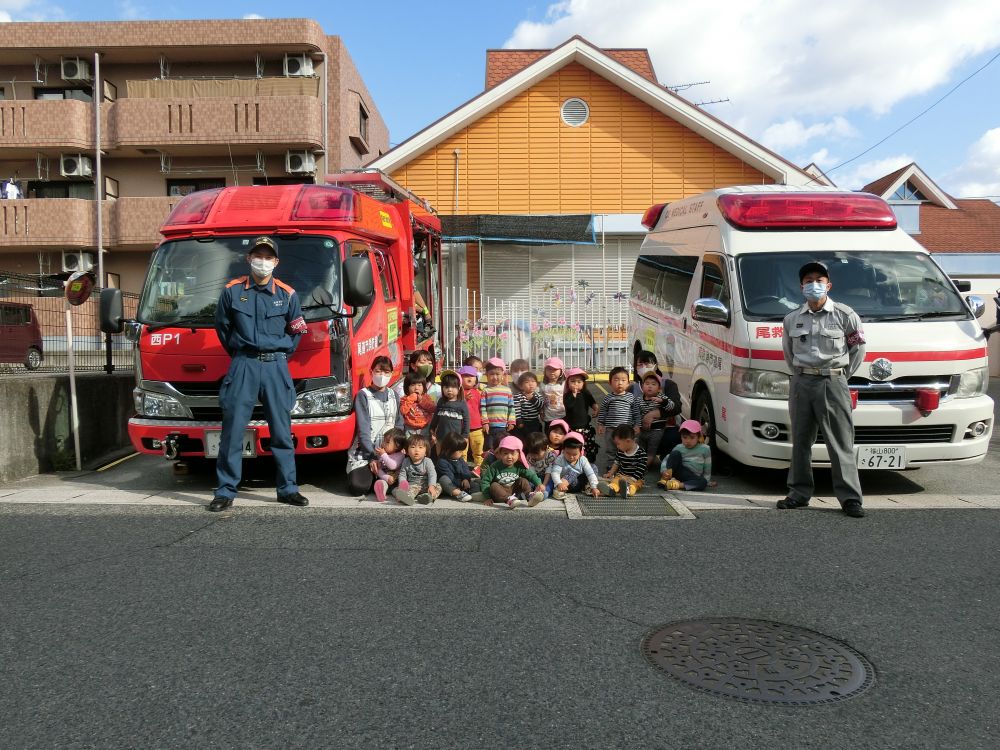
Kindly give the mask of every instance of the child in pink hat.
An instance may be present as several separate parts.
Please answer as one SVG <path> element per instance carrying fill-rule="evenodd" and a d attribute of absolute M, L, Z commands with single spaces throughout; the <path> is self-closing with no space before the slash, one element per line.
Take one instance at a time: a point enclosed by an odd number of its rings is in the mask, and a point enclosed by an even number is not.
<path fill-rule="evenodd" d="M 541 480 L 535 472 L 530 469 L 524 455 L 522 441 L 513 436 L 507 436 L 501 440 L 494 452 L 497 460 L 493 463 L 482 467 L 481 490 L 485 498 L 484 504 L 490 505 L 495 502 L 505 504 L 511 509 L 519 507 L 535 507 L 545 498 Z"/>
<path fill-rule="evenodd" d="M 566 414 L 563 400 L 565 379 L 563 375 L 564 365 L 563 361 L 557 357 L 550 357 L 544 362 L 542 382 L 540 386 L 540 391 L 544 399 L 545 404 L 542 417 L 545 424 L 557 419 L 563 419 Z"/>
<path fill-rule="evenodd" d="M 657 484 L 664 489 L 698 491 L 717 484 L 711 480 L 711 449 L 704 441 L 704 436 L 701 425 L 697 420 L 690 419 L 683 422 L 680 427 L 681 442 L 661 462 L 661 477 Z"/>

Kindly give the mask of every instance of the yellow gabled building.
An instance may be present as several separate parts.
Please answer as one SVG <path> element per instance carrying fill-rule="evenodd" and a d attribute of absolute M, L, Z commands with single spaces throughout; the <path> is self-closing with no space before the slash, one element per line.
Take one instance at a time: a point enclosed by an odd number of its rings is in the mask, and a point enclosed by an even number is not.
<path fill-rule="evenodd" d="M 488 50 L 485 91 L 370 163 L 431 203 L 442 216 L 446 240 L 450 239 L 449 282 L 456 289 L 468 289 L 469 299 L 522 300 L 529 306 L 566 300 L 569 289 L 603 303 L 605 323 L 623 322 L 622 295 L 627 295 L 642 235 L 641 216 L 649 206 L 726 185 L 771 183 L 808 184 L 813 177 L 659 84 L 646 49 L 600 49 L 578 36 L 551 50 Z"/>

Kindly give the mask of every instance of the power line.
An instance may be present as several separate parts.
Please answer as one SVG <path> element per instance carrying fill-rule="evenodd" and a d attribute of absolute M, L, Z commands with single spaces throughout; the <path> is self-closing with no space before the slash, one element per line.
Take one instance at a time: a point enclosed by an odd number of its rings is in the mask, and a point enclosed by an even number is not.
<path fill-rule="evenodd" d="M 826 171 L 828 173 L 834 171 L 855 161 L 870 152 L 908 126 L 929 112 L 968 81 L 990 65 L 1000 57 L 1000 52 L 998 52 L 983 65 L 963 79 L 928 107 L 897 128 L 873 145 L 850 159 L 839 164 Z"/>

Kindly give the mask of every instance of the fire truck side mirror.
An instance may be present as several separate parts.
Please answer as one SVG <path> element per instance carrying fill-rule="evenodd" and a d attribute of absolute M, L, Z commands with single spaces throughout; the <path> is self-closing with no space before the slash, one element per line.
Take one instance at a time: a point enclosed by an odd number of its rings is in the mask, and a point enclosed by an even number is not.
<path fill-rule="evenodd" d="M 344 302 L 352 307 L 363 307 L 371 304 L 374 298 L 375 289 L 373 275 L 373 269 L 370 259 L 366 254 L 345 259 L 343 263 L 343 280 Z"/>
<path fill-rule="evenodd" d="M 114 288 L 106 288 L 101 290 L 100 299 L 100 322 L 102 333 L 121 333 L 123 329 L 123 320 L 124 316 L 122 294 L 120 289 Z"/>

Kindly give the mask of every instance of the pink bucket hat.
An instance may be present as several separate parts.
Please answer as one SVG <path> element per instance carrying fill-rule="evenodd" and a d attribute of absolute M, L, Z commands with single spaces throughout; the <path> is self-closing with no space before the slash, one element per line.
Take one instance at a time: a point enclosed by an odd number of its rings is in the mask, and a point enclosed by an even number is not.
<path fill-rule="evenodd" d="M 581 433 L 573 431 L 574 432 L 569 432 L 565 435 L 564 442 L 568 440 L 575 440 L 584 445 L 587 443 L 584 437 Z"/>
<path fill-rule="evenodd" d="M 573 377 L 581 377 L 585 380 L 589 379 L 588 373 L 584 370 L 580 368 L 570 368 L 563 374 L 567 380 Z"/>
<path fill-rule="evenodd" d="M 679 430 L 686 431 L 693 434 L 697 434 L 702 432 L 702 426 L 697 420 L 689 419 L 681 423 Z"/>
<path fill-rule="evenodd" d="M 520 461 L 525 468 L 530 467 L 523 453 L 523 444 L 521 440 L 513 436 L 509 435 L 501 440 L 497 448 L 502 448 L 517 451 Z"/>
<path fill-rule="evenodd" d="M 498 357 L 494 357 L 487 360 L 487 364 L 499 367 L 502 371 L 506 372 L 507 368 L 506 364 L 502 358 Z"/>
<path fill-rule="evenodd" d="M 551 357 L 544 361 L 544 367 L 546 367 L 560 370 L 564 370 L 564 363 L 560 358 L 556 357 Z"/>
<path fill-rule="evenodd" d="M 568 423 L 564 420 L 561 419 L 551 420 L 546 429 L 546 436 L 553 427 L 561 427 L 566 434 L 570 433 L 570 427 Z"/>

